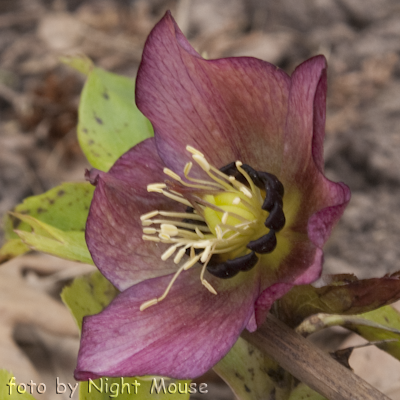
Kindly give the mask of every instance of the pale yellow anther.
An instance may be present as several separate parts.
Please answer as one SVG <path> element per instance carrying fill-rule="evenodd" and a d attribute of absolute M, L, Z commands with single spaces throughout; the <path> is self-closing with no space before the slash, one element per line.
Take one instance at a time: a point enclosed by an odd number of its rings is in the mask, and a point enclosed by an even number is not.
<path fill-rule="evenodd" d="M 195 230 L 195 231 L 199 237 L 203 239 L 205 237 L 204 235 L 196 225 Z"/>
<path fill-rule="evenodd" d="M 160 239 L 157 237 L 145 235 L 142 235 L 142 239 L 147 241 L 160 242 Z"/>
<path fill-rule="evenodd" d="M 143 231 L 144 234 L 149 235 L 154 234 L 158 231 L 154 228 L 144 228 Z"/>
<path fill-rule="evenodd" d="M 201 256 L 199 255 L 196 256 L 188 260 L 182 267 L 183 270 L 187 270 L 197 263 L 199 260 Z"/>
<path fill-rule="evenodd" d="M 212 246 L 207 246 L 204 251 L 201 255 L 201 257 L 200 261 L 203 263 L 205 263 L 207 260 L 210 254 Z"/>
<path fill-rule="evenodd" d="M 143 227 L 150 226 L 154 223 L 153 222 L 152 220 L 144 220 L 143 222 L 142 220 L 142 225 Z"/>
<path fill-rule="evenodd" d="M 217 294 L 216 290 L 212 287 L 210 283 L 204 279 L 201 281 L 202 283 L 212 294 L 217 295 Z"/>
<path fill-rule="evenodd" d="M 145 214 L 141 216 L 140 217 L 141 221 L 144 221 L 158 215 L 158 210 L 156 210 Z"/>
<path fill-rule="evenodd" d="M 212 243 L 212 241 L 210 240 L 203 240 L 195 242 L 192 245 L 192 247 L 196 249 L 201 248 L 206 248 L 206 247 L 211 245 Z"/>
<path fill-rule="evenodd" d="M 174 263 L 177 264 L 181 261 L 182 257 L 185 255 L 186 251 L 187 248 L 185 247 L 181 249 L 177 252 L 177 253 L 174 259 Z"/>
<path fill-rule="evenodd" d="M 147 191 L 150 192 L 163 193 L 163 189 L 167 186 L 164 184 L 156 183 L 154 184 L 149 184 L 147 187 Z"/>
<path fill-rule="evenodd" d="M 165 261 L 171 256 L 173 255 L 177 248 L 177 245 L 174 245 L 169 248 L 161 255 L 161 259 L 164 261 Z"/>
<path fill-rule="evenodd" d="M 181 181 L 182 180 L 181 177 L 171 170 L 167 168 L 164 168 L 163 171 L 165 174 L 178 181 Z"/>
<path fill-rule="evenodd" d="M 195 153 L 192 157 L 199 165 L 203 170 L 207 172 L 210 170 L 210 166 L 206 159 L 205 160 L 204 156 L 200 156 L 196 154 Z"/>
<path fill-rule="evenodd" d="M 161 233 L 158 235 L 160 239 L 168 241 L 172 238 L 167 234 L 163 233 Z"/>
<path fill-rule="evenodd" d="M 142 304 L 140 307 L 140 311 L 143 311 L 148 308 L 158 303 L 158 299 L 156 298 L 151 300 L 150 300 L 143 303 Z"/>
<path fill-rule="evenodd" d="M 160 187 L 155 187 L 151 185 L 148 185 L 147 190 L 148 192 L 161 193 L 161 194 L 163 193 L 163 189 L 159 188 Z"/>
<path fill-rule="evenodd" d="M 195 155 L 198 155 L 204 158 L 204 154 L 202 153 L 198 150 L 189 145 L 187 145 L 186 148 L 186 150 Z"/>
<path fill-rule="evenodd" d="M 222 230 L 220 226 L 218 224 L 215 228 L 216 233 L 218 241 L 219 240 L 223 239 L 222 238 Z"/>
<path fill-rule="evenodd" d="M 253 197 L 251 192 L 247 187 L 243 186 L 240 189 L 240 191 L 244 194 L 249 198 L 252 198 Z"/>
<path fill-rule="evenodd" d="M 233 205 L 238 205 L 241 201 L 240 197 L 236 197 L 232 202 Z"/>
<path fill-rule="evenodd" d="M 226 224 L 227 220 L 228 220 L 228 216 L 229 216 L 228 212 L 225 212 L 222 217 L 221 220 L 222 224 Z"/>
<path fill-rule="evenodd" d="M 161 224 L 160 226 L 161 232 L 170 236 L 177 236 L 179 232 L 176 226 L 175 225 L 167 224 Z"/>
<path fill-rule="evenodd" d="M 193 163 L 192 162 L 188 162 L 188 164 L 187 162 L 184 168 L 184 175 L 187 176 L 188 176 L 190 172 L 193 165 Z"/>

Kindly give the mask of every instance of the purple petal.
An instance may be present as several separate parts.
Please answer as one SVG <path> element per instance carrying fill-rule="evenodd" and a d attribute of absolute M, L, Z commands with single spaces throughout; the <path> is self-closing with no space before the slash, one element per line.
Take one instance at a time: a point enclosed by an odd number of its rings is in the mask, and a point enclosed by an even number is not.
<path fill-rule="evenodd" d="M 97 267 L 119 290 L 123 290 L 132 285 L 143 280 L 176 272 L 176 267 L 164 262 L 160 258 L 162 251 L 152 242 L 142 240 L 142 234 L 141 215 L 160 208 L 166 210 L 174 204 L 161 195 L 147 192 L 147 183 L 164 182 L 163 165 L 157 154 L 153 137 L 142 142 L 123 155 L 111 169 L 108 173 L 93 171 L 89 173 L 89 178 L 97 184 L 90 210 L 86 228 L 86 239 L 89 250 Z"/>
<path fill-rule="evenodd" d="M 324 56 L 317 56 L 306 61 L 297 67 L 292 75 L 289 99 L 287 125 L 286 123 L 285 150 L 284 154 L 285 160 L 291 160 L 285 163 L 282 171 L 285 182 L 287 179 L 291 183 L 306 183 L 312 186 L 316 172 L 322 169 L 323 158 L 322 149 L 322 145 L 324 136 L 325 118 L 326 74 L 326 61 Z"/>
<path fill-rule="evenodd" d="M 320 78 L 317 85 L 314 97 L 313 112 L 313 128 L 312 151 L 312 155 L 315 163 L 318 169 L 323 172 L 324 168 L 323 145 L 325 134 L 326 110 L 327 81 L 327 75 L 326 62 L 324 67 L 321 72 Z"/>
<path fill-rule="evenodd" d="M 183 379 L 196 377 L 204 373 L 222 358 L 233 345 L 251 317 L 258 286 L 256 273 L 251 272 L 245 280 L 236 277 L 228 281 L 210 278 L 209 281 L 217 291 L 217 295 L 212 294 L 199 282 L 199 268 L 195 268 L 181 274 L 168 295 L 163 301 L 141 312 L 139 308 L 143 302 L 162 294 L 171 277 L 161 277 L 148 280 L 128 289 L 122 293 L 101 313 L 84 319 L 80 351 L 78 357 L 78 364 L 75 374 L 76 379 L 83 380 L 100 376 L 133 376 L 151 374 Z"/>
<path fill-rule="evenodd" d="M 168 12 L 152 31 L 146 43 L 140 68 L 138 74 L 136 90 L 136 101 L 140 110 L 149 118 L 155 129 L 155 136 L 160 156 L 168 167 L 180 174 L 187 159 L 185 145 L 190 145 L 202 151 L 215 166 L 220 167 L 238 159 L 256 169 L 278 174 L 282 163 L 284 130 L 287 111 L 287 102 L 290 78 L 278 68 L 266 62 L 252 58 L 230 58 L 214 60 L 205 60 L 196 53 L 184 37 Z"/>
<path fill-rule="evenodd" d="M 326 73 L 326 59 L 322 56 L 317 56 L 306 61 L 296 68 L 293 74 L 289 97 L 288 116 L 286 128 L 286 134 L 285 159 L 291 160 L 284 163 L 282 178 L 289 197 L 296 190 L 301 193 L 300 210 L 290 229 L 297 233 L 305 233 L 306 226 L 308 235 L 315 246 L 322 247 L 329 236 L 334 225 L 342 214 L 350 198 L 350 189 L 342 183 L 334 183 L 325 178 L 323 174 L 323 144 L 325 125 L 327 78 Z"/>
<path fill-rule="evenodd" d="M 337 222 L 343 213 L 351 197 L 350 189 L 344 183 L 336 183 L 326 180 L 325 182 L 327 195 L 329 198 L 329 202 L 331 205 L 317 212 L 309 219 L 308 226 L 308 234 L 310 239 L 316 246 L 321 247 L 325 244 L 331 233 L 333 227 Z"/>

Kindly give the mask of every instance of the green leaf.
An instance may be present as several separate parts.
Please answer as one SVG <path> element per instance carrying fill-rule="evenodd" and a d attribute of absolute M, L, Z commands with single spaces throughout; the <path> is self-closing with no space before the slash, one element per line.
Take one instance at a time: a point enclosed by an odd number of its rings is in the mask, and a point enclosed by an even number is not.
<path fill-rule="evenodd" d="M 0 264 L 1 264 L 13 258 L 23 254 L 30 250 L 28 246 L 23 243 L 20 238 L 15 238 L 17 239 L 9 239 L 0 249 Z"/>
<path fill-rule="evenodd" d="M 32 232 L 32 226 L 18 218 L 14 215 L 24 215 L 29 216 L 50 226 L 66 232 L 73 231 L 72 235 L 75 240 L 81 240 L 80 247 L 86 247 L 83 235 L 90 205 L 93 196 L 94 188 L 91 184 L 84 182 L 80 183 L 64 183 L 54 188 L 43 194 L 26 198 L 22 203 L 16 206 L 13 210 L 14 214 L 10 213 L 5 218 L 4 225 L 6 242 L 0 250 L 0 263 L 24 253 L 28 251 L 29 247 L 21 241 L 21 235 L 16 235 L 15 230 L 26 232 Z"/>
<path fill-rule="evenodd" d="M 93 70 L 94 66 L 93 62 L 85 55 L 76 55 L 72 56 L 66 55 L 68 56 L 64 56 L 60 57 L 60 61 L 67 65 L 84 74 L 87 75 Z"/>
<path fill-rule="evenodd" d="M 81 148 L 92 166 L 103 171 L 108 171 L 118 158 L 133 146 L 147 138 L 153 136 L 153 130 L 151 124 L 136 107 L 134 83 L 132 79 L 107 72 L 99 68 L 94 68 L 90 73 L 81 95 L 79 110 L 78 137 Z"/>
<path fill-rule="evenodd" d="M 23 386 L 19 386 L 14 377 L 12 373 L 9 372 L 4 369 L 0 370 L 0 399 L 9 400 L 36 400 L 30 393 L 29 395 L 30 388 L 25 386 L 26 391 L 23 393 Z"/>
<path fill-rule="evenodd" d="M 97 271 L 87 276 L 76 278 L 71 285 L 64 288 L 61 294 L 61 298 L 72 314 L 76 321 L 80 330 L 82 326 L 83 316 L 96 314 L 102 311 L 116 296 L 120 292 L 98 271 Z"/>
<path fill-rule="evenodd" d="M 400 360 L 400 334 L 393 330 L 400 331 L 400 313 L 391 306 L 386 306 L 379 309 L 359 315 L 359 317 L 377 324 L 387 327 L 387 329 L 378 329 L 371 326 L 360 325 L 349 328 L 369 341 L 378 341 L 382 340 L 395 339 L 395 341 L 378 344 L 376 346 L 390 354 L 394 357 Z"/>
<path fill-rule="evenodd" d="M 85 242 L 85 233 L 81 231 L 70 231 L 66 232 L 53 227 L 28 215 L 16 213 L 11 214 L 27 224 L 32 228 L 32 232 L 17 230 L 15 231 L 24 243 L 32 249 L 43 252 L 66 259 L 74 261 L 78 261 L 89 264 L 94 264 Z"/>
<path fill-rule="evenodd" d="M 327 400 L 326 398 L 319 394 L 303 383 L 299 383 L 296 387 L 291 393 L 288 400 Z"/>
<path fill-rule="evenodd" d="M 213 369 L 231 388 L 239 400 L 263 400 L 267 398 L 273 398 L 277 400 L 286 399 L 289 393 L 291 385 L 291 377 L 278 364 L 241 337 L 238 340 L 228 353 Z"/>

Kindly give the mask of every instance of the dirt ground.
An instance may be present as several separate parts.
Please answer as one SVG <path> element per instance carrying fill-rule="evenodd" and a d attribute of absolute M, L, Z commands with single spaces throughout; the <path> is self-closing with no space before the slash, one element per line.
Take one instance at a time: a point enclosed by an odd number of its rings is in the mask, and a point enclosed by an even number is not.
<path fill-rule="evenodd" d="M 77 107 L 84 77 L 59 63 L 59 56 L 85 53 L 100 67 L 129 76 L 135 76 L 146 36 L 168 8 L 195 48 L 209 58 L 229 56 L 254 56 L 271 62 L 291 73 L 297 64 L 316 54 L 323 54 L 328 58 L 329 72 L 328 108 L 325 147 L 326 172 L 331 179 L 346 182 L 352 190 L 352 201 L 326 247 L 325 267 L 327 272 L 354 272 L 358 277 L 380 276 L 400 269 L 400 2 L 395 0 L 150 0 L 0 0 L 0 216 L 26 197 L 41 193 L 62 182 L 83 180 L 83 171 L 88 165 L 77 144 L 76 135 Z M 75 276 L 87 271 L 86 267 L 41 255 L 29 255 L 8 263 L 0 269 L 0 320 L 0 367 L 12 369 L 20 382 L 47 382 L 47 398 L 68 399 L 68 392 L 55 396 L 55 378 L 71 383 L 78 343 L 77 332 L 66 310 L 60 307 L 58 293 L 63 284 Z M 395 399 L 400 399 L 400 381 L 398 376 L 387 384 L 372 371 L 367 378 Z M 234 399 L 228 389 L 211 373 L 204 377 L 210 384 L 210 399 Z M 366 363 L 383 363 L 378 369 L 397 368 L 377 357 Z"/>

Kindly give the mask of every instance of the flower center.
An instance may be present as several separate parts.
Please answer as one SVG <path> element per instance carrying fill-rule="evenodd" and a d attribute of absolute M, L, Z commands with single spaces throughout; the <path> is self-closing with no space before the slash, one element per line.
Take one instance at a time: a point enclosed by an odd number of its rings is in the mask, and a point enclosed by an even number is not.
<path fill-rule="evenodd" d="M 210 164 L 202 153 L 188 145 L 186 149 L 191 153 L 195 163 L 208 175 L 208 179 L 197 179 L 190 176 L 192 161 L 186 164 L 184 170 L 185 180 L 168 168 L 164 168 L 164 173 L 174 180 L 148 185 L 147 191 L 160 193 L 171 199 L 187 206 L 186 212 L 170 212 L 156 210 L 141 216 L 143 228 L 143 240 L 171 244 L 161 256 L 163 262 L 174 255 L 174 263 L 179 265 L 184 256 L 188 255 L 171 280 L 162 296 L 145 302 L 139 308 L 143 310 L 157 303 L 165 298 L 173 284 L 181 272 L 189 269 L 199 262 L 202 264 L 200 279 L 203 285 L 214 294 L 218 294 L 204 277 L 206 268 L 212 275 L 225 279 L 233 277 L 241 271 L 248 271 L 258 263 L 258 254 L 270 253 L 275 249 L 277 242 L 275 233 L 283 228 L 286 220 L 282 208 L 283 186 L 274 175 L 264 172 L 259 172 L 239 161 L 227 165 L 220 170 Z"/>

